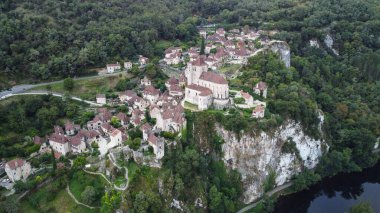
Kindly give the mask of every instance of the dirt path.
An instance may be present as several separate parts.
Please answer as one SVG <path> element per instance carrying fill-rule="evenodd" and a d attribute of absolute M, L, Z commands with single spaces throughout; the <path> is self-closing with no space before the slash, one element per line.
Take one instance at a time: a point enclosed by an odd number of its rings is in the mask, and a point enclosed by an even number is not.
<path fill-rule="evenodd" d="M 66 189 L 68 194 L 69 194 L 70 197 L 74 200 L 76 204 L 84 206 L 88 208 L 92 209 L 101 208 L 99 207 L 95 207 L 87 205 L 78 201 L 75 197 L 71 192 L 69 186 L 67 185 Z"/>

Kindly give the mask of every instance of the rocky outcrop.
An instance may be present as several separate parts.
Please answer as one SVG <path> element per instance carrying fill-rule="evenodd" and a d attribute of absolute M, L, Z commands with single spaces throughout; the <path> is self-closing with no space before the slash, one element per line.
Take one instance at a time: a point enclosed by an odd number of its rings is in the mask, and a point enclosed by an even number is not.
<path fill-rule="evenodd" d="M 290 66 L 290 48 L 288 44 L 286 42 L 282 41 L 271 41 L 268 45 L 271 51 L 280 55 L 280 59 L 284 62 L 285 65 L 288 69 Z"/>
<path fill-rule="evenodd" d="M 290 53 L 290 49 L 289 45 L 286 42 L 282 41 L 275 40 L 271 41 L 266 45 L 262 48 L 259 49 L 250 56 L 252 56 L 263 53 L 265 54 L 271 51 L 272 52 L 279 54 L 280 58 L 284 63 L 287 68 L 291 67 L 290 66 L 290 59 L 291 55 Z"/>
<path fill-rule="evenodd" d="M 325 147 L 327 147 L 323 141 L 314 139 L 305 134 L 300 124 L 293 121 L 288 121 L 271 133 L 262 132 L 258 133 L 245 133 L 241 135 L 239 139 L 233 132 L 227 131 L 219 125 L 216 126 L 217 134 L 223 138 L 224 142 L 222 148 L 224 155 L 224 161 L 227 166 L 231 168 L 236 169 L 241 173 L 244 187 L 243 201 L 247 203 L 251 202 L 260 197 L 263 193 L 263 185 L 271 170 L 276 172 L 276 185 L 282 185 L 294 175 L 300 172 L 304 168 L 313 168 L 317 165 Z M 293 149 L 284 149 L 285 143 L 295 143 L 293 144 L 287 144 L 287 147 L 293 147 Z"/>
<path fill-rule="evenodd" d="M 334 54 L 338 56 L 339 54 L 339 52 L 333 48 L 333 45 L 334 41 L 331 35 L 329 34 L 328 33 L 325 37 L 324 42 L 327 47 L 331 50 L 332 50 Z"/>

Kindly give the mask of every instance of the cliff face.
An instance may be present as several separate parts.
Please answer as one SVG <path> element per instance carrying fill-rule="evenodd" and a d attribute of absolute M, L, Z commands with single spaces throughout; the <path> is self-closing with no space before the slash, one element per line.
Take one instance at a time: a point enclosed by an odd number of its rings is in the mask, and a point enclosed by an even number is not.
<path fill-rule="evenodd" d="M 281 126 L 272 133 L 263 132 L 256 134 L 243 133 L 239 140 L 234 133 L 225 130 L 219 125 L 216 126 L 217 134 L 221 136 L 225 142 L 222 147 L 224 155 L 224 162 L 229 167 L 238 170 L 242 175 L 244 187 L 243 201 L 246 203 L 252 202 L 263 194 L 263 185 L 270 171 L 275 171 L 276 175 L 276 185 L 282 185 L 294 175 L 301 171 L 302 168 L 313 168 L 317 165 L 325 147 L 328 147 L 323 141 L 314 139 L 306 135 L 303 131 L 300 124 L 293 121 L 288 121 Z M 285 149 L 285 147 L 293 147 L 293 149 Z"/>
<path fill-rule="evenodd" d="M 289 68 L 290 66 L 290 48 L 288 44 L 286 42 L 282 41 L 273 41 L 269 43 L 269 48 L 270 48 L 272 52 L 277 53 L 280 55 L 280 59 L 284 62 L 285 66 Z"/>

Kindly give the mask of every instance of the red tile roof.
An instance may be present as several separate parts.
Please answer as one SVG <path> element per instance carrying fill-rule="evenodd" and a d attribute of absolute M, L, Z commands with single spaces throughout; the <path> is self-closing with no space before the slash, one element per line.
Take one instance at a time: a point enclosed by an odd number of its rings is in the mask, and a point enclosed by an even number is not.
<path fill-rule="evenodd" d="M 119 134 L 121 134 L 121 131 L 117 129 L 115 129 L 111 134 L 112 137 L 115 137 Z"/>
<path fill-rule="evenodd" d="M 72 122 L 68 121 L 65 123 L 65 130 L 68 131 L 74 130 L 74 124 Z"/>
<path fill-rule="evenodd" d="M 129 119 L 128 118 L 126 114 L 121 112 L 119 112 L 116 116 L 119 120 L 124 122 L 128 122 Z"/>
<path fill-rule="evenodd" d="M 64 134 L 64 132 L 62 128 L 63 127 L 58 126 L 54 126 L 54 132 L 58 134 Z"/>
<path fill-rule="evenodd" d="M 96 98 L 106 98 L 105 94 L 98 94 L 97 93 Z"/>
<path fill-rule="evenodd" d="M 153 86 L 146 86 L 144 89 L 144 94 L 147 95 L 152 95 L 154 96 L 159 95 L 159 90 L 154 88 Z"/>
<path fill-rule="evenodd" d="M 56 133 L 54 133 L 50 135 L 49 140 L 51 140 L 51 141 L 59 143 L 64 144 L 68 142 L 68 140 L 64 135 L 60 135 Z"/>
<path fill-rule="evenodd" d="M 170 85 L 174 84 L 178 84 L 179 82 L 179 80 L 177 78 L 173 77 L 170 78 L 165 82 Z"/>
<path fill-rule="evenodd" d="M 200 77 L 200 79 L 211 82 L 219 84 L 228 84 L 227 80 L 226 80 L 220 75 L 216 73 L 210 72 L 203 72 Z"/>
<path fill-rule="evenodd" d="M 208 88 L 201 86 L 193 84 L 189 85 L 188 84 L 187 88 L 201 92 L 200 95 L 203 96 L 207 96 L 212 95 L 212 91 Z"/>
<path fill-rule="evenodd" d="M 38 136 L 35 136 L 33 139 L 34 143 L 37 144 L 41 144 L 45 141 L 43 141 L 44 139 Z"/>
<path fill-rule="evenodd" d="M 157 145 L 158 138 L 152 133 L 150 134 L 149 134 L 148 138 L 148 142 L 154 144 L 152 145 Z"/>
<path fill-rule="evenodd" d="M 265 108 L 259 105 L 260 106 L 258 106 L 254 109 L 252 113 L 259 113 L 264 112 Z"/>
<path fill-rule="evenodd" d="M 79 146 L 81 143 L 81 136 L 79 135 L 75 135 L 77 136 L 70 137 L 69 140 L 71 145 L 74 146 Z"/>
<path fill-rule="evenodd" d="M 16 158 L 16 159 L 9 161 L 6 163 L 12 170 L 16 170 L 15 169 L 23 166 L 26 161 L 22 159 Z"/>
<path fill-rule="evenodd" d="M 192 65 L 195 66 L 207 66 L 207 64 L 205 62 L 205 58 L 203 56 L 199 56 L 197 59 L 192 62 Z"/>
<path fill-rule="evenodd" d="M 242 97 L 245 99 L 249 99 L 253 97 L 248 93 L 245 92 L 241 90 L 240 92 Z"/>
<path fill-rule="evenodd" d="M 120 67 L 120 64 L 107 64 L 107 67 Z"/>
<path fill-rule="evenodd" d="M 260 82 L 256 84 L 255 89 L 263 90 L 267 89 L 268 86 L 267 85 L 265 82 L 260 81 Z"/>

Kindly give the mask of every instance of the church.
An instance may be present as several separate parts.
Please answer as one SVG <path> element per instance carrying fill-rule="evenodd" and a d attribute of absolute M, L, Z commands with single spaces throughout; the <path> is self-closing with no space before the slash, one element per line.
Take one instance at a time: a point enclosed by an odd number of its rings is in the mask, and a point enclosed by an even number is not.
<path fill-rule="evenodd" d="M 185 89 L 185 101 L 197 105 L 199 110 L 203 110 L 207 109 L 212 105 L 216 108 L 221 109 L 228 106 L 229 101 L 229 88 L 227 80 L 222 76 L 216 73 L 208 71 L 208 67 L 205 61 L 205 56 L 199 56 L 195 61 L 189 62 L 185 71 L 185 75 L 187 79 L 187 85 Z"/>

